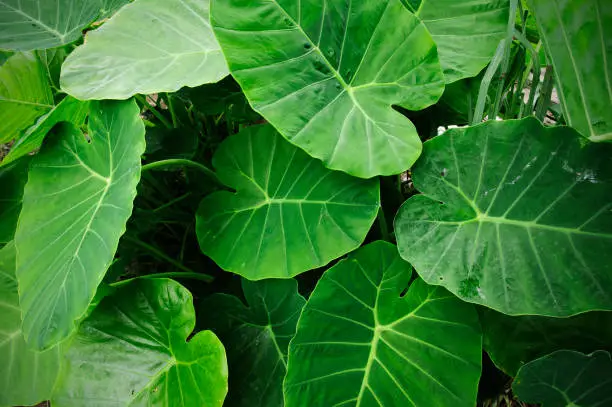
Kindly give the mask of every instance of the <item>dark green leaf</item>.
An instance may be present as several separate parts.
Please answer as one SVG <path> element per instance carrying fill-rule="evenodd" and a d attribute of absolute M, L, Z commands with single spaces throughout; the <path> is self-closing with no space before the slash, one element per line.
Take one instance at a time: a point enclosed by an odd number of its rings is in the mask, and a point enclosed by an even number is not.
<path fill-rule="evenodd" d="M 28 171 L 30 160 L 29 158 L 25 158 L 16 162 L 9 166 L 0 168 L 0 243 L 7 243 L 13 239 L 17 225 L 18 218 L 21 210 L 24 187 L 28 178 Z"/>
<path fill-rule="evenodd" d="M 554 69 L 559 97 L 564 108 L 566 122 L 577 129 L 580 133 L 594 141 L 612 141 L 612 66 L 609 62 L 612 58 L 612 3 L 608 0 L 529 0 L 530 10 L 535 14 L 542 39 Z"/>
<path fill-rule="evenodd" d="M 250 407 L 280 407 L 284 406 L 282 385 L 286 372 L 287 355 L 289 342 L 295 333 L 296 325 L 305 301 L 298 293 L 296 280 L 268 280 L 253 282 L 243 279 L 242 284 L 247 306 L 237 297 L 221 294 L 213 295 L 201 303 L 199 325 L 210 329 L 218 335 L 227 348 L 230 377 L 228 398 L 223 406 Z"/>
<path fill-rule="evenodd" d="M 365 178 L 399 173 L 412 165 L 421 152 L 421 143 L 413 124 L 391 107 L 395 104 L 410 110 L 420 110 L 436 102 L 444 90 L 444 79 L 433 40 L 422 23 L 397 0 L 363 1 L 340 0 L 297 2 L 258 0 L 213 0 L 211 20 L 233 76 L 238 81 L 254 109 L 270 122 L 287 139 L 313 156 L 322 160 L 327 167 Z"/>
<path fill-rule="evenodd" d="M 360 180 L 326 168 L 322 164 L 285 140 L 269 125 L 249 127 L 225 140 L 214 155 L 213 164 L 221 181 L 238 192 L 221 191 L 210 195 L 203 200 L 197 214 L 197 233 L 201 249 L 225 270 L 237 273 L 251 280 L 271 278 L 287 278 L 328 263 L 332 260 L 358 247 L 363 241 L 376 216 L 379 205 L 379 191 L 378 180 Z"/>
<path fill-rule="evenodd" d="M 473 306 L 457 299 L 441 287 L 428 286 L 420 279 L 415 280 L 403 295 L 411 276 L 411 266 L 400 258 L 395 247 L 388 243 L 378 241 L 362 248 L 326 272 L 313 292 L 300 317 L 296 334 L 289 347 L 288 373 L 285 382 L 285 399 L 287 407 L 302 406 L 355 406 L 364 407 L 395 406 L 424 406 L 439 407 L 475 405 L 481 366 L 481 333 L 477 315 Z"/>
<path fill-rule="evenodd" d="M 513 391 L 523 401 L 533 403 L 541 403 L 541 407 L 610 407 L 612 403 L 612 361 L 608 352 L 600 351 L 587 355 L 572 351 L 562 350 L 546 356 L 529 363 L 521 368 L 513 384 Z"/>
<path fill-rule="evenodd" d="M 106 298 L 81 325 L 67 353 L 60 380 L 52 399 L 52 407 L 113 407 L 120 406 L 143 407 L 147 406 L 166 407 L 221 407 L 227 391 L 227 365 L 223 345 L 211 331 L 200 332 L 187 341 L 195 325 L 195 313 L 190 292 L 175 281 L 164 279 L 142 279 L 137 280 L 118 290 L 114 296 Z"/>
<path fill-rule="evenodd" d="M 195 130 L 187 128 L 182 128 L 170 129 L 159 127 L 147 128 L 146 135 L 147 145 L 146 152 L 148 161 L 155 161 L 167 159 L 190 159 L 194 157 L 197 149 L 199 140 L 198 135 Z"/>
<path fill-rule="evenodd" d="M 562 127 L 546 129 L 534 117 L 518 121 L 490 122 L 470 128 L 452 130 L 427 142 L 423 156 L 413 170 L 413 180 L 416 188 L 424 194 L 413 197 L 402 206 L 394 223 L 401 256 L 413 264 L 418 273 L 430 284 L 442 285 L 466 301 L 478 303 L 508 314 L 525 314 L 567 316 L 590 310 L 612 310 L 612 293 L 607 289 L 612 283 L 612 146 L 582 145 L 583 140 L 573 129 Z"/>
<path fill-rule="evenodd" d="M 131 211 L 140 175 L 140 157 L 144 150 L 144 129 L 136 102 L 92 102 L 88 133 L 90 144 L 79 130 L 68 124 L 62 125 L 57 134 L 50 138 L 32 162 L 15 240 L 17 251 L 17 276 L 20 287 L 20 301 L 23 313 L 24 334 L 30 346 L 40 349 L 47 348 L 67 337 L 75 328 L 75 324 L 85 313 L 113 257 Z"/>
<path fill-rule="evenodd" d="M 195 86 L 218 81 L 228 74 L 226 63 L 210 26 L 208 0 L 140 0 L 125 6 L 100 28 L 87 34 L 86 42 L 71 54 L 63 65 L 61 79 L 62 89 L 79 99 L 125 99 L 135 94 L 146 94 L 160 92 L 173 92 L 184 86 Z"/>

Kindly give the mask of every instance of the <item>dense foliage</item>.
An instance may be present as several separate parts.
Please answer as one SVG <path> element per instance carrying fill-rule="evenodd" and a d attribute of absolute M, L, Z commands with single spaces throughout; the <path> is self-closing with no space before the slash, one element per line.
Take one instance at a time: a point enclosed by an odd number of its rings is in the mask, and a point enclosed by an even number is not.
<path fill-rule="evenodd" d="M 612 58 L 612 2 L 599 0 L 0 0 L 0 407 L 33 405 L 47 400 L 51 406 L 260 407 L 442 407 L 522 405 L 612 407 Z"/>

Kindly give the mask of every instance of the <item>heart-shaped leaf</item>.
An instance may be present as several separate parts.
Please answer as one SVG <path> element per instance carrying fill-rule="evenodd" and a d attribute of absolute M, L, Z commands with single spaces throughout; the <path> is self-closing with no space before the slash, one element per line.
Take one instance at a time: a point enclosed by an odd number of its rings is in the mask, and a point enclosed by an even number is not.
<path fill-rule="evenodd" d="M 476 76 L 491 60 L 500 41 L 504 39 L 507 34 L 507 29 L 509 13 L 509 0 L 474 0 L 468 1 L 446 0 L 427 0 L 415 1 L 403 0 L 409 10 L 413 11 L 424 23 L 436 43 L 446 82 L 450 83 L 464 78 Z"/>
<path fill-rule="evenodd" d="M 52 399 L 53 407 L 114 407 L 118 406 L 143 407 L 147 406 L 166 407 L 221 407 L 227 391 L 227 365 L 223 346 L 217 337 L 210 331 L 199 332 L 186 342 L 195 325 L 195 315 L 192 296 L 188 290 L 172 280 L 162 279 L 141 279 L 133 282 L 120 289 L 111 297 L 104 299 L 91 315 L 81 325 L 66 355 L 59 383 Z"/>
<path fill-rule="evenodd" d="M 580 133 L 594 141 L 612 141 L 612 69 L 610 63 L 612 59 L 612 2 L 605 0 L 529 0 L 530 9 L 535 14 L 540 34 L 556 76 L 556 88 L 563 107 L 566 122 L 577 129 Z"/>
<path fill-rule="evenodd" d="M 608 407 L 612 401 L 612 389 L 609 385 L 612 381 L 612 361 L 609 352 L 599 351 L 587 355 L 567 350 L 562 350 L 543 357 L 527 364 L 520 369 L 512 387 L 514 392 L 522 401 L 541 404 L 542 407 Z"/>
<path fill-rule="evenodd" d="M 113 258 L 119 241 L 131 212 L 140 174 L 140 157 L 144 150 L 144 128 L 136 102 L 92 102 L 88 130 L 89 143 L 81 131 L 68 124 L 63 124 L 56 135 L 50 138 L 33 160 L 23 198 L 23 205 L 15 238 L 17 250 L 17 277 L 19 282 L 24 334 L 30 346 L 39 349 L 47 348 L 67 337 L 75 328 L 75 323 L 85 314 L 98 286 Z"/>
<path fill-rule="evenodd" d="M 61 78 L 62 89 L 79 99 L 125 99 L 137 93 L 173 92 L 184 86 L 194 86 L 218 81 L 228 74 L 227 65 L 209 24 L 209 0 L 140 0 L 125 6 L 100 28 L 88 33 L 85 44 L 76 49 L 66 60 L 63 66 Z"/>
<path fill-rule="evenodd" d="M 525 314 L 567 316 L 587 311 L 612 309 L 612 293 L 606 287 L 612 286 L 612 146 L 582 145 L 583 140 L 573 129 L 561 127 L 546 129 L 534 117 L 518 121 L 488 122 L 471 128 L 451 130 L 425 143 L 425 152 L 413 170 L 415 187 L 424 194 L 412 197 L 402 206 L 394 222 L 400 255 L 413 264 L 422 278 L 430 284 L 442 285 L 466 301 L 482 304 L 507 314 Z"/>
<path fill-rule="evenodd" d="M 49 399 L 58 374 L 60 359 L 60 346 L 43 352 L 36 352 L 28 349 L 21 330 L 21 316 L 15 272 L 15 245 L 11 242 L 0 250 L 0 361 L 0 406 L 5 407 L 20 405 L 32 405 Z"/>
<path fill-rule="evenodd" d="M 313 156 L 322 160 L 327 167 L 365 178 L 381 175 L 396 174 L 410 167 L 421 153 L 421 143 L 413 124 L 391 107 L 395 104 L 411 110 L 420 110 L 436 102 L 444 90 L 444 79 L 433 40 L 422 23 L 397 0 L 362 1 L 344 0 L 288 2 L 273 0 L 213 0 L 211 21 L 234 78 L 238 81 L 254 109 L 268 120 L 286 138 Z"/>
<path fill-rule="evenodd" d="M 271 278 L 288 278 L 308 270 L 322 266 L 356 248 L 362 243 L 376 216 L 380 202 L 378 180 L 362 180 L 325 168 L 322 163 L 286 141 L 269 125 L 247 128 L 224 141 L 215 154 L 213 164 L 222 182 L 236 189 L 236 193 L 225 191 L 215 193 L 203 199 L 197 214 L 197 233 L 201 249 L 225 270 L 237 273 L 251 280 Z"/>
<path fill-rule="evenodd" d="M 14 139 L 35 122 L 35 119 L 53 109 L 53 98 L 47 77 L 44 68 L 34 53 L 15 53 L 0 68 L 0 143 L 6 143 Z"/>
<path fill-rule="evenodd" d="M 457 299 L 441 287 L 427 286 L 420 278 L 410 284 L 411 266 L 400 258 L 394 245 L 379 241 L 363 247 L 326 272 L 311 295 L 300 317 L 296 334 L 289 347 L 288 373 L 285 382 L 285 398 L 287 406 L 337 406 L 352 405 L 362 407 L 397 406 L 427 406 L 438 407 L 475 405 L 481 366 L 481 336 L 478 317 L 473 306 Z"/>
<path fill-rule="evenodd" d="M 229 392 L 225 406 L 262 407 L 274 406 L 280 407 L 284 406 L 282 387 L 283 380 L 286 373 L 288 345 L 295 332 L 297 321 L 305 302 L 304 298 L 298 294 L 296 281 L 292 279 L 286 280 L 268 280 L 253 282 L 243 279 L 242 286 L 248 307 L 237 297 L 221 294 L 213 295 L 201 303 L 198 325 L 210 329 L 217 334 L 227 348 L 229 369 Z"/>

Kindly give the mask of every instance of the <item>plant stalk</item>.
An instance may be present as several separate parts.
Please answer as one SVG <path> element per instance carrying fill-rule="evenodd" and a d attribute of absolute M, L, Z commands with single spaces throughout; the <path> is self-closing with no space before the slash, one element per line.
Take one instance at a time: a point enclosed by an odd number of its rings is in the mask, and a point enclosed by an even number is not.
<path fill-rule="evenodd" d="M 191 167 L 199 170 L 205 175 L 219 186 L 223 186 L 223 185 L 214 172 L 207 167 L 197 162 L 185 159 L 168 159 L 166 160 L 162 160 L 147 164 L 142 167 L 143 172 L 160 169 L 160 168 L 181 166 L 184 167 Z"/>
<path fill-rule="evenodd" d="M 144 96 L 140 95 L 136 95 L 135 97 L 143 106 L 146 109 L 150 112 L 166 127 L 170 129 L 174 128 L 173 127 L 171 123 L 159 112 L 154 107 L 150 105 Z"/>
<path fill-rule="evenodd" d="M 113 287 L 117 287 L 122 286 L 131 282 L 138 279 L 168 278 L 185 279 L 191 279 L 203 281 L 208 283 L 212 282 L 214 278 L 208 275 L 203 273 L 189 272 L 168 272 L 164 273 L 159 273 L 140 276 L 135 277 L 119 281 L 109 284 L 109 285 Z"/>

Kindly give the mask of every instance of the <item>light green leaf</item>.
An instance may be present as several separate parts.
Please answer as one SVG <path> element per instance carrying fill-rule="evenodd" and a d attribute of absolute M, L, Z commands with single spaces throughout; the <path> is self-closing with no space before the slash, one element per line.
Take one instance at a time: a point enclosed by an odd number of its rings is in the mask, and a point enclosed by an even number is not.
<path fill-rule="evenodd" d="M 31 405 L 49 399 L 58 373 L 60 361 L 60 346 L 41 353 L 29 350 L 22 335 L 21 326 L 21 317 L 15 272 L 15 245 L 10 243 L 0 250 L 0 361 L 0 407 L 8 407 L 19 405 Z"/>
<path fill-rule="evenodd" d="M 481 334 L 477 315 L 473 306 L 459 300 L 442 288 L 429 286 L 419 279 L 410 284 L 411 266 L 399 257 L 395 246 L 379 241 L 363 247 L 326 272 L 311 295 L 298 322 L 297 332 L 289 347 L 288 373 L 284 383 L 286 407 L 337 406 L 376 407 L 383 406 L 429 406 L 434 407 L 475 406 L 481 367 Z"/>
<path fill-rule="evenodd" d="M 582 314 L 569 318 L 552 318 L 536 316 L 524 316 L 512 317 L 487 309 L 483 309 L 481 316 L 484 338 L 484 347 L 494 363 L 498 367 L 510 376 L 515 376 L 518 370 L 523 364 L 557 350 L 572 349 L 587 353 L 600 349 L 612 351 L 612 312 L 591 312 Z"/>
<path fill-rule="evenodd" d="M 298 293 L 296 280 L 268 280 L 253 282 L 243 279 L 242 285 L 247 305 L 236 297 L 223 294 L 215 294 L 201 303 L 198 325 L 210 329 L 217 334 L 227 348 L 230 377 L 228 397 L 224 405 L 240 407 L 280 407 L 284 406 L 282 385 L 286 372 L 287 355 L 289 342 L 295 333 L 296 325 L 305 301 Z"/>
<path fill-rule="evenodd" d="M 53 109 L 53 99 L 47 77 L 44 68 L 34 53 L 15 53 L 0 68 L 0 143 L 6 143 L 17 137 L 20 133 L 34 123 L 37 118 Z"/>
<path fill-rule="evenodd" d="M 291 2 L 275 0 L 213 0 L 211 21 L 234 78 L 238 81 L 254 109 L 270 122 L 286 138 L 312 156 L 321 159 L 327 167 L 365 178 L 399 173 L 412 165 L 421 152 L 421 143 L 413 124 L 391 107 L 396 104 L 410 110 L 419 110 L 436 103 L 444 89 L 444 79 L 433 40 L 422 23 L 397 0 L 365 1 L 332 0 L 321 2 Z"/>
<path fill-rule="evenodd" d="M 39 148 L 48 132 L 58 123 L 64 121 L 68 121 L 79 127 L 83 125 L 89 111 L 89 102 L 82 102 L 68 96 L 48 113 L 38 118 L 35 124 L 26 130 L 17 138 L 12 146 L 8 155 L 0 162 L 0 166 L 6 165 L 26 155 Z"/>
<path fill-rule="evenodd" d="M 52 407 L 114 407 L 119 406 L 142 407 L 148 406 L 165 407 L 221 407 L 227 391 L 227 366 L 224 348 L 218 338 L 210 331 L 199 332 L 187 341 L 195 325 L 195 315 L 192 296 L 188 290 L 176 282 L 166 279 L 139 279 L 118 290 L 114 296 L 106 298 L 81 325 L 67 353 L 57 388 L 52 399 Z"/>
<path fill-rule="evenodd" d="M 512 386 L 515 394 L 523 401 L 531 403 L 541 403 L 541 407 L 609 407 L 612 402 L 612 361 L 609 352 L 599 351 L 587 355 L 567 350 L 562 350 L 546 356 L 529 363 L 521 368 Z"/>
<path fill-rule="evenodd" d="M 423 22 L 431 34 L 437 46 L 440 60 L 445 76 L 446 83 L 451 83 L 464 78 L 476 76 L 491 60 L 500 41 L 506 37 L 509 14 L 509 0 L 476 0 L 468 1 L 446 0 L 422 0 L 417 6 L 414 1 L 403 0 L 409 10 L 413 11 Z"/>
<path fill-rule="evenodd" d="M 96 102 L 91 105 L 88 135 L 90 144 L 79 130 L 68 124 L 63 124 L 56 135 L 50 138 L 33 160 L 24 194 L 23 204 L 15 239 L 17 250 L 17 276 L 20 288 L 20 302 L 23 313 L 23 327 L 25 338 L 31 347 L 39 349 L 48 348 L 70 335 L 79 319 L 84 316 L 97 288 L 113 258 L 120 238 L 131 213 L 137 185 L 140 177 L 140 157 L 144 150 L 144 126 L 139 116 L 139 109 L 134 101 L 124 102 Z"/>
<path fill-rule="evenodd" d="M 139 0 L 125 6 L 100 28 L 88 33 L 85 44 L 77 48 L 67 59 L 62 69 L 61 82 L 63 90 L 79 99 L 125 99 L 137 93 L 173 92 L 184 86 L 196 86 L 206 83 L 216 82 L 228 74 L 226 63 L 210 26 L 208 0 Z"/>
<path fill-rule="evenodd" d="M 222 268 L 252 280 L 271 278 L 288 278 L 308 270 L 322 266 L 356 248 L 362 243 L 376 216 L 380 202 L 378 180 L 361 180 L 325 168 L 322 163 L 286 141 L 269 125 L 247 128 L 225 140 L 215 153 L 213 164 L 221 181 L 238 192 L 223 191 L 214 193 L 203 200 L 196 216 L 198 238 L 202 251 L 209 256 Z"/>
<path fill-rule="evenodd" d="M 39 49 L 53 48 L 76 41 L 81 35 L 81 30 L 97 17 L 100 12 L 100 0 L 0 0 L 0 49 L 8 49 L 25 51 Z"/>
<path fill-rule="evenodd" d="M 0 244 L 12 241 L 16 230 L 18 218 L 21 210 L 24 188 L 28 178 L 28 171 L 30 160 L 27 157 L 9 166 L 0 168 Z"/>
<path fill-rule="evenodd" d="M 609 61 L 612 61 L 612 2 L 605 0 L 529 0 L 530 10 L 535 14 L 540 34 L 554 69 L 558 93 L 564 110 L 564 115 L 567 123 L 575 128 L 584 136 L 594 141 L 612 141 L 612 66 Z"/>
<path fill-rule="evenodd" d="M 546 129 L 534 117 L 522 120 L 491 122 L 469 128 L 452 130 L 425 143 L 424 154 L 413 170 L 414 186 L 425 195 L 414 196 L 403 205 L 394 221 L 400 255 L 413 264 L 423 279 L 429 283 L 443 286 L 466 301 L 482 304 L 507 314 L 567 316 L 587 311 L 612 309 L 612 295 L 607 288 L 612 285 L 612 146 L 582 145 L 583 139 L 571 128 L 561 127 Z"/>
<path fill-rule="evenodd" d="M 131 2 L 131 0 L 101 0 L 102 2 L 101 12 L 100 17 L 103 18 L 107 18 L 111 17 L 111 16 L 125 5 Z"/>

